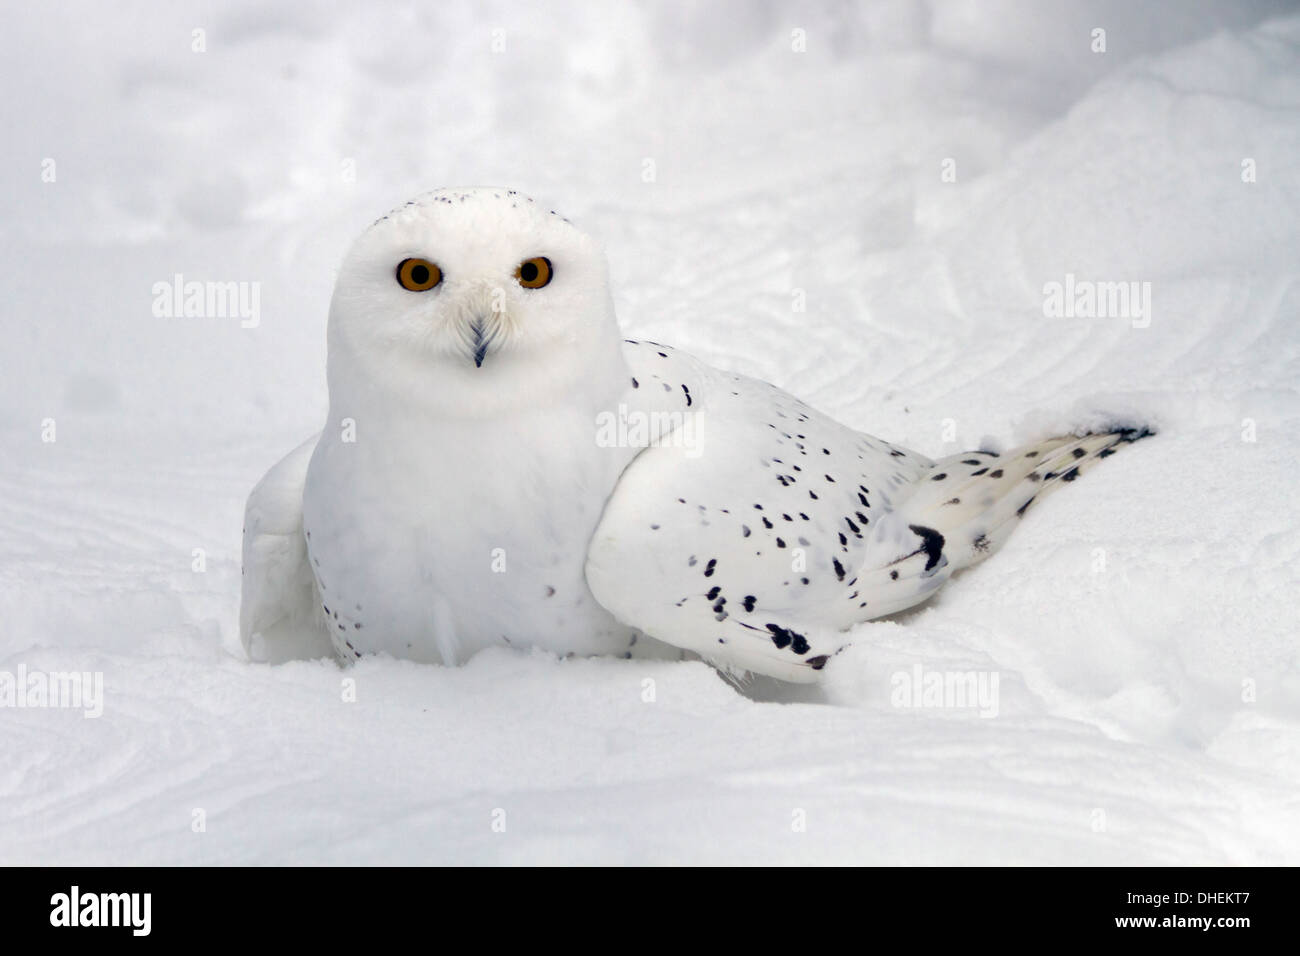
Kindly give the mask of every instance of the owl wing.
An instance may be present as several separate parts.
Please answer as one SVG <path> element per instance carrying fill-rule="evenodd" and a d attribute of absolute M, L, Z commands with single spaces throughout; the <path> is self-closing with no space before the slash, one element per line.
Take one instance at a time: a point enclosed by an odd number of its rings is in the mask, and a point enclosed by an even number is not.
<path fill-rule="evenodd" d="M 242 552 L 242 588 L 240 612 L 240 636 L 249 659 L 272 662 L 330 656 L 333 652 L 331 642 L 318 617 L 319 596 L 309 563 L 303 534 L 302 499 L 308 465 L 319 436 L 313 436 L 272 467 L 251 492 L 245 510 Z"/>
<path fill-rule="evenodd" d="M 929 459 L 849 429 L 768 383 L 718 371 L 668 347 L 637 341 L 624 350 L 634 375 L 623 414 L 627 439 L 650 439 L 620 476 L 589 547 L 585 576 L 594 595 L 614 616 L 660 640 L 689 649 L 724 669 L 752 671 L 791 681 L 810 681 L 844 642 L 839 632 L 853 624 L 918 603 L 944 582 L 947 569 L 926 552 L 925 542 L 896 510 L 933 463 Z"/>

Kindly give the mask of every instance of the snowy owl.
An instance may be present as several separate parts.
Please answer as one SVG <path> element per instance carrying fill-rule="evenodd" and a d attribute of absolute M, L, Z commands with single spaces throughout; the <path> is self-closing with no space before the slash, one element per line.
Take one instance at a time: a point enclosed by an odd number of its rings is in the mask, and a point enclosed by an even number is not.
<path fill-rule="evenodd" d="M 845 427 L 770 384 L 718 370 L 664 344 L 623 339 L 614 313 L 603 254 L 591 237 L 512 189 L 475 188 L 430 192 L 375 222 L 352 246 L 337 277 L 328 322 L 329 417 L 325 429 L 274 466 L 249 496 L 244 527 L 241 637 L 251 658 L 270 661 L 333 652 L 349 660 L 373 653 L 452 665 L 491 645 L 532 646 L 560 654 L 694 653 L 729 674 L 758 673 L 789 681 L 813 681 L 843 645 L 851 625 L 909 608 L 933 595 L 951 575 L 994 552 L 1036 500 L 1143 433 L 1135 430 L 1057 438 L 1001 455 L 982 450 L 935 460 Z"/>

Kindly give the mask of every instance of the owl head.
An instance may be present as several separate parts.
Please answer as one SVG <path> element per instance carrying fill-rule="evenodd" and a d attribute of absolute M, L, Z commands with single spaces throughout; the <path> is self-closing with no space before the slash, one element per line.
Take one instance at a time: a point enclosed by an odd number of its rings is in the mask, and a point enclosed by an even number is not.
<path fill-rule="evenodd" d="M 606 261 L 597 244 L 565 219 L 514 190 L 490 187 L 440 190 L 419 197 L 378 220 L 355 241 L 339 271 L 330 308 L 328 369 L 331 401 L 365 395 L 389 397 L 436 414 L 471 417 L 499 414 L 513 403 L 524 409 L 549 402 L 593 381 L 623 381 L 620 338 L 608 286 Z"/>

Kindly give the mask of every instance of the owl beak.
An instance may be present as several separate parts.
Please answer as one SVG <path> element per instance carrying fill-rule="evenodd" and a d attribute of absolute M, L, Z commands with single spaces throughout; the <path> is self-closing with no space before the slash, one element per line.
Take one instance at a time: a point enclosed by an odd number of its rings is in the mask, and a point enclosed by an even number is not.
<path fill-rule="evenodd" d="M 471 331 L 473 339 L 474 360 L 476 368 L 481 368 L 488 350 L 489 340 L 484 319 L 477 319 L 471 325 Z"/>

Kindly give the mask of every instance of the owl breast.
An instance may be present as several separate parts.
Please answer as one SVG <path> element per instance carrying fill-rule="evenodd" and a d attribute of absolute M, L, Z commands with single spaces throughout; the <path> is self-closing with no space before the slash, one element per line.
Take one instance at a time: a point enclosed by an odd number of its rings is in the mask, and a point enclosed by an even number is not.
<path fill-rule="evenodd" d="M 632 451 L 597 443 L 591 411 L 554 408 L 504 421 L 435 424 L 424 434 L 388 434 L 381 425 L 353 436 L 324 434 L 308 469 L 303 511 L 309 558 L 321 597 L 321 611 L 340 656 L 351 659 L 378 652 L 421 661 L 456 664 L 489 645 L 534 646 L 559 654 L 606 654 L 626 651 L 636 632 L 618 623 L 592 597 L 583 575 L 586 550 L 605 503 Z"/>

